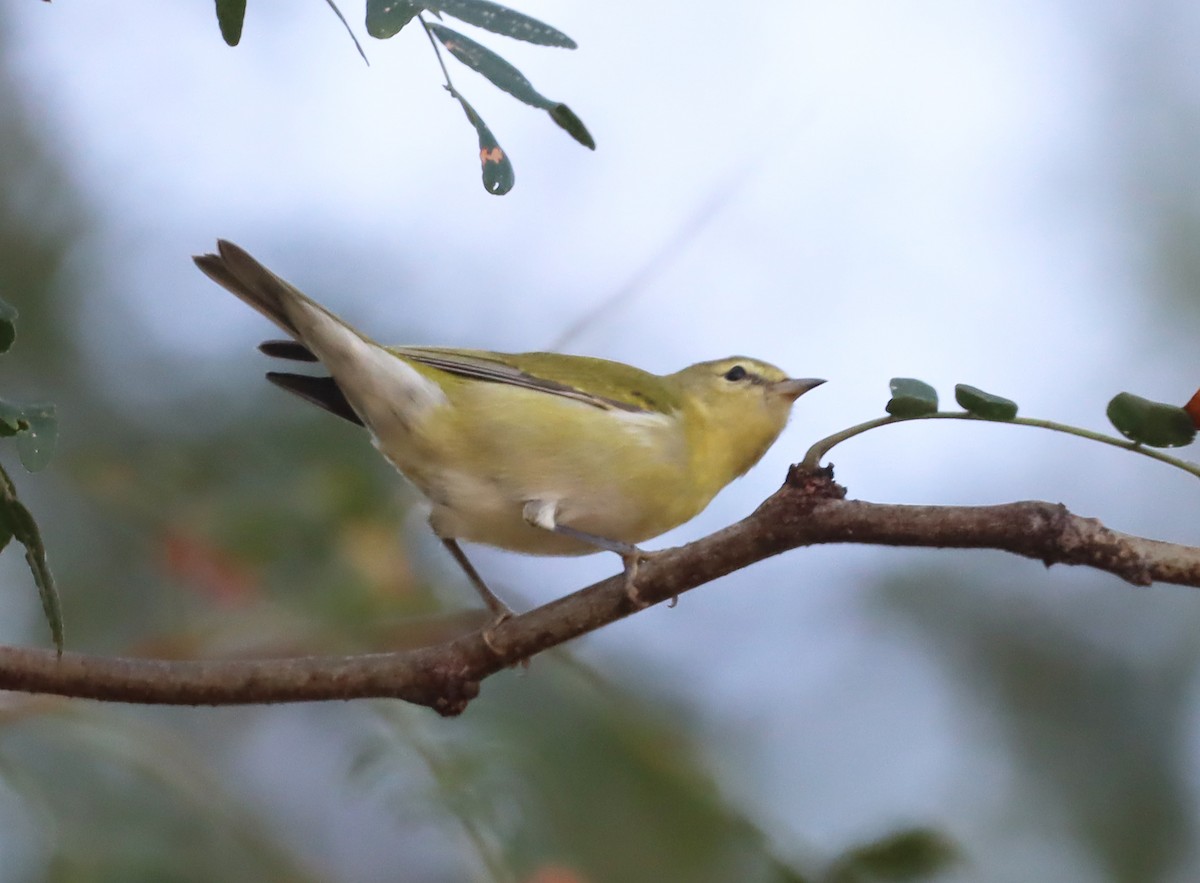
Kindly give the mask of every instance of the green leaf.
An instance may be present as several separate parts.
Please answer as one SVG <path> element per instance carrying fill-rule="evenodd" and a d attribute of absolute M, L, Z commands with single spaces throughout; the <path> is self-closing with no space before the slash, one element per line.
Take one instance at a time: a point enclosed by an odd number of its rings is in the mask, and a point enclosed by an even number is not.
<path fill-rule="evenodd" d="M 502 90 L 528 104 L 541 109 L 549 109 L 556 103 L 544 97 L 533 88 L 529 80 L 516 68 L 494 52 L 459 32 L 439 24 L 429 23 L 427 27 L 457 60 L 481 74 Z"/>
<path fill-rule="evenodd" d="M 1109 419 L 1121 434 L 1135 442 L 1152 447 L 1176 447 L 1190 444 L 1195 438 L 1196 428 L 1186 410 L 1177 406 L 1150 400 L 1123 391 L 1109 402 L 1106 412 Z"/>
<path fill-rule="evenodd" d="M 421 7 L 407 0 L 366 0 L 366 28 L 369 35 L 378 39 L 386 39 L 392 37 L 410 22 L 420 12 Z"/>
<path fill-rule="evenodd" d="M 54 405 L 45 403 L 19 405 L 0 399 L 0 437 L 17 436 L 18 453 L 25 468 L 32 472 L 44 468 L 53 453 L 57 435 L 57 424 Z"/>
<path fill-rule="evenodd" d="M 229 46 L 236 46 L 240 41 L 243 27 L 246 4 L 246 0 L 216 0 L 216 12 L 221 33 L 224 40 Z"/>
<path fill-rule="evenodd" d="M 890 382 L 891 398 L 886 406 L 886 411 L 895 417 L 910 418 L 935 413 L 938 408 L 938 396 L 933 387 L 922 381 L 911 378 L 893 378 Z"/>
<path fill-rule="evenodd" d="M 971 414 L 988 420 L 1009 421 L 1016 417 L 1018 410 L 1018 405 L 1012 400 L 995 395 L 966 384 L 958 384 L 955 388 L 955 397 L 958 404 Z"/>
<path fill-rule="evenodd" d="M 959 858 L 957 846 L 945 836 L 934 830 L 917 828 L 898 832 L 850 851 L 838 859 L 826 878 L 834 883 L 849 883 L 853 881 L 908 881 L 925 880 L 949 868 Z"/>
<path fill-rule="evenodd" d="M 474 127 L 478 134 L 483 183 L 486 190 L 495 195 L 503 195 L 510 191 L 515 182 L 515 174 L 510 161 L 487 126 L 471 105 L 457 92 L 452 91 L 452 95 L 459 101 L 468 119 Z"/>
<path fill-rule="evenodd" d="M 535 90 L 529 80 L 514 66 L 491 50 L 457 31 L 436 23 L 429 23 L 427 27 L 457 60 L 484 76 L 497 87 L 518 99 L 534 107 L 546 110 L 554 121 L 580 143 L 595 150 L 595 142 L 580 119 L 564 104 L 550 100 Z"/>
<path fill-rule="evenodd" d="M 574 49 L 578 46 L 571 38 L 554 28 L 538 20 L 488 0 L 422 0 L 420 6 L 446 14 L 465 22 L 502 35 L 540 45 L 554 46 Z"/>
<path fill-rule="evenodd" d="M 18 435 L 16 441 L 18 453 L 22 463 L 29 472 L 41 471 L 49 462 L 55 449 L 57 435 L 57 423 L 55 409 L 52 404 L 25 405 L 23 412 L 25 430 Z"/>
<path fill-rule="evenodd" d="M 549 114 L 554 122 L 566 131 L 578 142 L 591 150 L 595 150 L 595 141 L 577 115 L 565 104 L 559 103 L 549 110 Z"/>
<path fill-rule="evenodd" d="M 8 352 L 15 340 L 15 321 L 18 316 L 17 308 L 0 299 L 0 353 Z"/>
<path fill-rule="evenodd" d="M 25 546 L 25 557 L 33 575 L 57 651 L 61 655 L 63 648 L 63 628 L 60 600 L 53 577 L 47 563 L 44 545 L 36 522 L 25 506 L 16 498 L 14 486 L 5 472 L 0 467 L 0 533 L 7 533 Z"/>
<path fill-rule="evenodd" d="M 6 437 L 15 435 L 26 428 L 22 406 L 0 399 L 0 437 Z"/>

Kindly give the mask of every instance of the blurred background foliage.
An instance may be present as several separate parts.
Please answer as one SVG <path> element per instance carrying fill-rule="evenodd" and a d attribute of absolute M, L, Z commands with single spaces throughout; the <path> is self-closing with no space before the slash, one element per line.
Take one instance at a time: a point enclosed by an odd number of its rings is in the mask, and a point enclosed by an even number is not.
<path fill-rule="evenodd" d="M 453 721 L 391 703 L 224 709 L 155 709 L 6 695 L 0 709 L 0 880 L 105 881 L 653 881 L 1188 880 L 1200 872 L 1196 833 L 1200 762 L 1196 637 L 1200 609 L 1192 592 L 1164 587 L 1139 592 L 1089 573 L 1041 570 L 1000 556 L 925 552 L 827 560 L 802 552 L 750 573 L 738 599 L 702 588 L 668 618 L 647 616 L 632 642 L 552 653 L 489 681 L 466 715 Z M 381 650 L 433 641 L 479 623 L 471 594 L 426 536 L 413 498 L 354 427 L 296 406 L 238 363 L 164 355 L 171 345 L 145 339 L 136 303 L 170 311 L 180 295 L 148 285 L 140 301 L 109 299 L 123 255 L 104 250 L 114 210 L 97 202 L 75 145 L 38 122 L 28 60 L 18 58 L 4 20 L 17 4 L 0 5 L 0 270 L 0 295 L 21 309 L 16 347 L 5 359 L 3 393 L 56 402 L 64 429 L 56 462 L 36 477 L 17 470 L 11 448 L 0 452 L 43 527 L 62 593 L 71 650 L 183 658 Z M 1134 274 L 1159 327 L 1186 325 L 1200 302 L 1195 240 L 1200 204 L 1194 165 L 1200 110 L 1194 72 L 1178 63 L 1200 40 L 1195 14 L 1177 5 L 1109 5 L 1074 38 L 1107 42 L 1111 138 L 1105 193 L 1138 234 Z M 1151 468 L 1117 459 L 1077 468 L 1106 469 L 1127 516 L 1171 539 L 1195 541 L 1193 511 L 1162 503 L 1184 480 L 1155 485 L 1113 474 Z M 0 557 L 3 641 L 46 642 L 35 594 L 18 555 Z M 866 600 L 804 625 L 771 608 L 819 583 Z M 1007 465 L 1013 497 L 1067 493 L 1039 483 L 1062 465 L 1035 465 L 1028 485 L 1012 479 L 1022 460 Z M 687 664 L 672 666 L 654 654 L 670 630 L 683 635 Z M 752 632 L 721 620 L 724 603 L 758 611 Z M 344 271 L 271 263 L 299 283 Z M 329 248 L 351 268 L 370 247 L 344 241 Z M 282 241 L 295 243 L 322 224 L 307 216 Z M 708 629 L 686 618 L 706 606 L 716 612 Z M 424 316 L 407 315 L 412 339 L 422 339 Z M 1120 326 L 1127 305 L 1099 320 Z M 1194 357 L 1183 384 L 1197 385 Z"/>

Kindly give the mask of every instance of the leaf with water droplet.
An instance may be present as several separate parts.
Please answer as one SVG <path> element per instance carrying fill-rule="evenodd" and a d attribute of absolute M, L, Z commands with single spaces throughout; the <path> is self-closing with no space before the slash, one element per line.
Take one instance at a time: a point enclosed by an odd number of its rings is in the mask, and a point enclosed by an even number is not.
<path fill-rule="evenodd" d="M 554 121 L 577 141 L 590 149 L 595 149 L 595 142 L 583 123 L 567 105 L 551 100 L 540 94 L 517 68 L 493 51 L 464 35 L 443 25 L 430 23 L 427 28 L 448 50 L 457 60 L 484 76 L 497 87 L 525 103 L 546 111 Z"/>
<path fill-rule="evenodd" d="M 40 471 L 48 464 L 56 447 L 57 435 L 57 423 L 54 405 L 46 403 L 25 406 L 21 412 L 26 427 L 16 438 L 18 454 L 24 467 L 31 472 Z"/>
<path fill-rule="evenodd" d="M 483 182 L 486 190 L 495 195 L 503 195 L 510 191 L 515 182 L 515 174 L 511 163 L 489 128 L 470 104 L 456 92 L 451 92 L 460 103 L 468 119 L 477 131 Z"/>
<path fill-rule="evenodd" d="M 376 39 L 386 39 L 392 37 L 410 22 L 420 12 L 420 7 L 407 0 L 367 0 L 365 21 L 368 34 Z"/>
<path fill-rule="evenodd" d="M 574 49 L 578 46 L 570 37 L 553 27 L 529 16 L 488 0 L 422 0 L 421 6 L 443 13 L 486 30 L 516 39 L 536 44 Z"/>

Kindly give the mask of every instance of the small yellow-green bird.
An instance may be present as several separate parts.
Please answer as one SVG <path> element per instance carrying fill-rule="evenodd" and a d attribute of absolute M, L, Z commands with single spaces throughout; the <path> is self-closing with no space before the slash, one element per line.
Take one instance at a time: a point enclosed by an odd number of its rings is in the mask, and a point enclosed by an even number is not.
<path fill-rule="evenodd" d="M 599 358 L 537 352 L 516 354 L 420 346 L 387 347 L 376 343 L 272 273 L 242 248 L 220 239 L 217 253 L 193 258 L 202 272 L 268 318 L 293 339 L 263 343 L 262 352 L 283 359 L 322 363 L 330 377 L 270 372 L 268 380 L 336 415 L 366 428 L 383 454 L 431 503 L 430 525 L 494 613 L 504 619 L 510 611 L 485 584 L 457 544 L 460 539 L 536 555 L 579 555 L 608 550 L 622 556 L 631 597 L 636 601 L 637 544 L 690 520 L 726 485 L 749 470 L 781 434 L 796 399 L 824 381 L 792 378 L 770 364 L 742 356 L 698 363 L 665 377 Z"/>

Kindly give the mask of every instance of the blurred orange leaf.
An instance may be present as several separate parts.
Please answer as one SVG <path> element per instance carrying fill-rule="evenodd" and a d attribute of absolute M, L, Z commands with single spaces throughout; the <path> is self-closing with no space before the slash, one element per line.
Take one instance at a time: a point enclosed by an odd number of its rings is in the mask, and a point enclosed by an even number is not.
<path fill-rule="evenodd" d="M 580 876 L 574 869 L 560 865 L 546 865 L 536 871 L 525 883 L 587 883 L 584 877 Z"/>
<path fill-rule="evenodd" d="M 1200 390 L 1198 390 L 1191 398 L 1183 408 L 1188 414 L 1195 426 L 1200 430 Z"/>
<path fill-rule="evenodd" d="M 228 605 L 240 605 L 258 596 L 260 587 L 257 575 L 250 567 L 236 560 L 225 551 L 204 538 L 179 531 L 167 531 L 162 540 L 164 568 L 169 575 L 197 593 L 219 604 Z"/>

